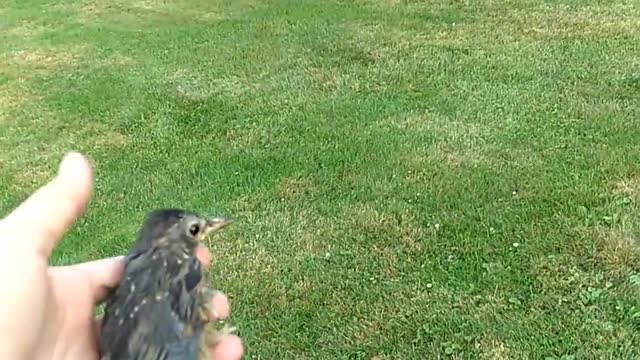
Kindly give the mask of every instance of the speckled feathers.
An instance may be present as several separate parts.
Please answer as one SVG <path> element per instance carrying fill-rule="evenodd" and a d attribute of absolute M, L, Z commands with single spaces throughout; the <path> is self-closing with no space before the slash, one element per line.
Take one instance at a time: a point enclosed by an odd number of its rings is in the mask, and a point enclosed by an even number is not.
<path fill-rule="evenodd" d="M 202 295 L 207 293 L 202 266 L 194 253 L 198 243 L 194 230 L 202 231 L 200 227 L 206 226 L 208 220 L 192 212 L 178 209 L 161 209 L 148 213 L 138 233 L 137 239 L 125 259 L 125 269 L 121 283 L 111 291 L 105 303 L 105 310 L 99 342 L 101 360 L 198 360 L 200 352 L 199 344 L 207 319 L 202 314 L 208 305 Z"/>

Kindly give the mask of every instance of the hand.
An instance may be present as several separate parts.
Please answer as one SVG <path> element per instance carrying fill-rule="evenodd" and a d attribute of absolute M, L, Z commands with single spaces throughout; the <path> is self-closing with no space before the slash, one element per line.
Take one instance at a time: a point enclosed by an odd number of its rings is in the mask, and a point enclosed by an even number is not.
<path fill-rule="evenodd" d="M 73 360 L 98 359 L 96 335 L 99 330 L 98 321 L 93 318 L 93 306 L 105 297 L 107 288 L 117 285 L 122 274 L 123 262 L 121 257 L 83 263 L 71 266 L 49 267 L 48 260 L 53 248 L 73 222 L 81 213 L 90 196 L 92 187 L 92 176 L 89 164 L 81 155 L 73 153 L 66 156 L 61 164 L 57 177 L 34 194 L 0 222 L 0 240 L 2 247 L 0 254 L 0 359 L 66 359 Z M 240 359 L 244 351 L 240 339 L 230 334 L 210 352 L 214 360 L 225 360 Z M 222 294 L 213 299 L 221 319 L 229 315 L 228 299 Z M 209 255 L 203 247 L 197 256 L 208 266 Z"/>

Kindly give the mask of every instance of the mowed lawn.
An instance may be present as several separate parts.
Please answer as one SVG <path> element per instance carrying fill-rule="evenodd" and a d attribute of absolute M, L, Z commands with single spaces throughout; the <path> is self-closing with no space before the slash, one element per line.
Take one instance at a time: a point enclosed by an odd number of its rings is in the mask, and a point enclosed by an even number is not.
<path fill-rule="evenodd" d="M 210 244 L 215 257 L 211 281 L 232 298 L 232 320 L 245 342 L 247 359 L 640 359 L 640 180 L 640 7 L 636 1 L 354 1 L 322 0 L 26 1 L 8 0 L 0 5 L 0 202 L 4 214 L 52 176 L 65 151 L 78 150 L 90 156 L 95 167 L 95 193 L 87 212 L 56 250 L 52 263 L 65 264 L 125 253 L 145 212 L 158 207 L 179 207 L 234 216 L 236 224 Z"/>

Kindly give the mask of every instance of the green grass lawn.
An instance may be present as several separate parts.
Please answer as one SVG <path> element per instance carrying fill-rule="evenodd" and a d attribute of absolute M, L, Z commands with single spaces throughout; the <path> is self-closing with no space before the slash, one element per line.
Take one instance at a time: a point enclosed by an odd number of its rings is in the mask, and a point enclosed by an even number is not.
<path fill-rule="evenodd" d="M 95 167 L 96 189 L 87 212 L 56 250 L 53 263 L 64 264 L 125 253 L 145 212 L 157 207 L 176 206 L 233 216 L 238 222 L 211 246 L 216 255 L 211 280 L 232 298 L 232 319 L 245 343 L 247 359 L 640 359 L 640 255 L 635 234 L 640 232 L 640 7 L 636 1 L 486 1 L 202 0 L 28 1 L 8 0 L 0 5 L 0 199 L 5 213 L 51 177 L 64 153 L 76 149 L 90 156 Z"/>

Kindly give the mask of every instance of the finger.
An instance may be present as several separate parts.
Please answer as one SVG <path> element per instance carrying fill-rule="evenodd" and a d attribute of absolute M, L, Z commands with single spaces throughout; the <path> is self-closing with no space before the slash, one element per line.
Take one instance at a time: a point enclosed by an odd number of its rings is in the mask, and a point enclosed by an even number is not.
<path fill-rule="evenodd" d="M 230 308 L 228 299 L 223 293 L 217 292 L 211 301 L 213 302 L 213 309 L 215 309 L 217 316 L 215 320 L 221 320 L 225 319 L 229 316 L 230 312 Z"/>
<path fill-rule="evenodd" d="M 244 351 L 241 339 L 235 335 L 228 335 L 213 347 L 209 352 L 209 360 L 239 360 L 243 355 Z"/>
<path fill-rule="evenodd" d="M 196 256 L 201 263 L 202 263 L 203 267 L 207 268 L 210 266 L 211 258 L 209 250 L 205 247 L 200 245 L 195 249 Z"/>
<path fill-rule="evenodd" d="M 65 157 L 60 165 L 57 176 L 47 184 L 39 189 L 26 200 L 2 221 L 5 230 L 19 234 L 21 241 L 17 246 L 22 246 L 29 250 L 34 250 L 45 258 L 49 256 L 53 247 L 84 208 L 91 192 L 92 182 L 91 168 L 86 159 L 78 153 L 70 153 Z"/>
<path fill-rule="evenodd" d="M 105 298 L 110 289 L 118 285 L 122 277 L 124 266 L 124 256 L 110 258 L 87 262 L 75 265 L 68 266 L 66 270 L 75 272 L 85 278 L 90 287 L 91 294 L 94 298 L 94 302 L 100 302 Z"/>

